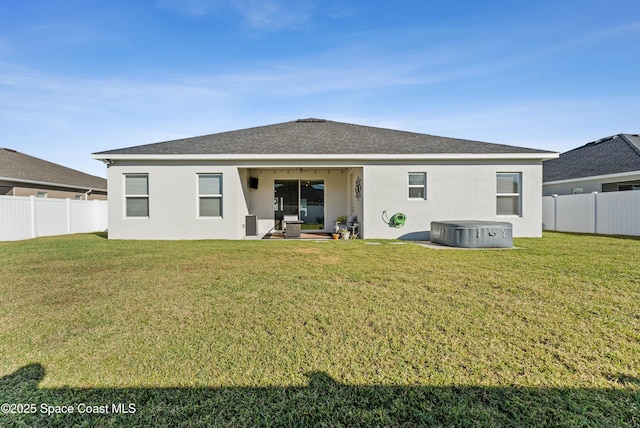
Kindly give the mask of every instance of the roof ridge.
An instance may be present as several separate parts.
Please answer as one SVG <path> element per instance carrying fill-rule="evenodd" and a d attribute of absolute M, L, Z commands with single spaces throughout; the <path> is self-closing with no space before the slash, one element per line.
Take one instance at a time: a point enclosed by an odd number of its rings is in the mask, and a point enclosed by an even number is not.
<path fill-rule="evenodd" d="M 172 138 L 174 139 L 153 142 L 149 143 L 125 147 L 115 150 L 124 150 L 128 149 L 158 145 L 183 141 L 186 140 L 197 139 L 233 133 L 240 131 L 249 131 L 257 129 L 299 122 L 332 122 L 324 119 L 317 119 L 311 118 L 309 119 L 301 119 L 276 123 L 275 124 L 257 125 L 246 128 L 238 129 L 234 129 L 217 132 L 213 132 L 205 134 L 188 137 Z M 99 154 L 112 151 L 113 150 L 106 150 L 93 153 L 91 154 Z"/>
<path fill-rule="evenodd" d="M 549 160 L 544 162 L 543 178 L 544 182 L 579 178 L 640 170 L 640 137 L 635 134 L 623 134 L 618 134 L 598 139 L 561 154 L 559 158 Z"/>
<path fill-rule="evenodd" d="M 401 132 L 409 134 L 435 136 L 428 134 L 424 134 L 403 130 L 391 129 L 366 125 L 335 121 L 326 119 L 310 118 L 306 118 L 275 123 L 271 124 L 251 126 L 247 128 L 229 130 L 204 134 L 190 137 L 174 138 L 174 139 L 155 142 L 121 148 L 115 150 L 123 150 L 141 147 L 145 147 L 177 142 L 187 140 L 203 138 L 239 132 L 240 131 L 250 131 L 262 128 L 268 128 L 290 124 L 301 123 L 330 123 L 340 125 L 344 125 L 357 127 L 378 129 L 386 131 L 390 131 Z M 93 154 L 101 154 L 112 150 L 94 152 Z M 448 137 L 440 137 L 444 139 Z"/>
<path fill-rule="evenodd" d="M 619 135 L 632 149 L 633 150 L 640 156 L 640 146 L 639 146 L 634 142 L 627 138 L 627 135 L 631 135 L 638 136 L 637 134 L 619 134 Z"/>
<path fill-rule="evenodd" d="M 13 152 L 19 155 L 30 158 L 38 162 L 44 163 L 54 168 L 63 169 L 76 174 L 80 174 L 91 177 L 98 178 L 102 180 L 106 180 L 105 178 L 101 177 L 78 170 L 61 164 L 24 153 L 19 152 L 14 150 Z"/>
<path fill-rule="evenodd" d="M 584 148 L 590 146 L 594 146 L 620 138 L 626 143 L 635 151 L 640 155 L 640 148 L 627 138 L 625 135 L 635 135 L 633 134 L 625 134 L 619 133 L 621 134 L 617 134 L 601 138 L 591 141 L 580 146 L 567 151 L 561 154 L 570 153 Z"/>
<path fill-rule="evenodd" d="M 342 122 L 310 117 L 286 122 L 258 126 L 152 143 L 93 153 L 94 158 L 99 159 L 109 155 L 178 154 L 244 155 L 249 154 L 300 154 L 381 154 L 470 153 L 550 153 L 546 151 L 496 143 L 490 143 L 460 138 L 439 136 L 418 132 Z"/>
<path fill-rule="evenodd" d="M 106 190 L 106 179 L 102 177 L 87 173 L 61 164 L 24 153 L 18 151 L 13 149 L 1 148 L 4 153 L 0 159 L 0 166 L 3 170 L 3 175 L 16 181 L 27 180 L 32 180 L 42 182 L 55 183 L 67 186 L 93 187 L 94 189 Z M 91 186 L 85 184 L 87 183 L 91 184 Z M 98 180 L 100 183 L 98 187 Z"/>
<path fill-rule="evenodd" d="M 401 133 L 411 135 L 416 137 L 421 136 L 431 137 L 450 140 L 455 140 L 467 142 L 478 143 L 500 146 L 506 146 L 505 144 L 489 142 L 485 141 L 473 140 L 465 138 L 453 137 L 447 137 L 440 135 L 430 134 L 423 132 L 409 131 L 409 130 L 394 128 L 385 128 L 381 126 L 367 125 L 363 124 L 351 123 L 336 121 L 321 119 L 322 122 L 332 123 L 340 125 L 345 125 L 355 127 L 366 128 L 388 132 Z M 510 146 L 513 147 L 519 147 L 517 146 Z"/>
<path fill-rule="evenodd" d="M 297 119 L 296 122 L 301 123 L 324 123 L 328 121 L 326 119 L 312 118 L 307 118 L 305 119 Z"/>

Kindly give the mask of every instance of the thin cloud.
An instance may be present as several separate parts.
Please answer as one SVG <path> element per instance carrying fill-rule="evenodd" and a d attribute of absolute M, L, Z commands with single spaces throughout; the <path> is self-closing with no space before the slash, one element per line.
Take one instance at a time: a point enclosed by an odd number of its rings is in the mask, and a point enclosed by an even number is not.
<path fill-rule="evenodd" d="M 356 15 L 360 10 L 352 6 L 342 5 L 337 6 L 329 8 L 329 17 L 333 19 L 338 19 L 347 18 Z"/>
<path fill-rule="evenodd" d="M 195 17 L 200 17 L 223 14 L 231 12 L 239 15 L 248 27 L 263 30 L 287 30 L 304 28 L 311 20 L 315 4 L 310 0 L 158 0 L 157 5 L 162 8 L 171 10 Z"/>
<path fill-rule="evenodd" d="M 311 13 L 314 8 L 314 4 L 310 1 L 300 0 L 237 0 L 233 2 L 235 7 L 242 15 L 251 27 L 262 29 L 271 29 L 275 30 L 286 29 L 299 29 L 306 25 L 311 19 Z"/>
<path fill-rule="evenodd" d="M 452 78 L 467 78 L 496 73 L 524 65 L 543 58 L 560 54 L 597 43 L 621 36 L 640 32 L 640 22 L 633 22 L 633 23 L 611 27 L 592 32 L 579 37 L 566 40 L 562 40 L 537 49 L 520 53 L 493 61 L 488 61 L 470 65 L 460 68 L 451 75 Z"/>
<path fill-rule="evenodd" d="M 448 44 L 401 54 L 382 55 L 378 52 L 362 52 L 358 45 L 306 58 L 302 57 L 283 62 L 278 60 L 249 63 L 230 67 L 216 74 L 179 75 L 167 81 L 138 81 L 134 79 L 77 79 L 43 73 L 0 62 L 0 93 L 4 99 L 0 103 L 8 107 L 9 102 L 19 102 L 21 96 L 11 94 L 30 93 L 32 100 L 50 99 L 69 104 L 89 105 L 95 100 L 101 105 L 149 105 L 155 110 L 159 106 L 187 104 L 192 100 L 208 100 L 212 102 L 234 98 L 255 98 L 266 97 L 289 98 L 338 94 L 366 94 L 381 89 L 420 87 L 500 73 L 545 56 L 552 55 L 622 34 L 640 31 L 640 22 L 623 26 L 619 26 L 587 34 L 581 37 L 516 55 L 503 59 L 496 55 L 494 59 L 485 60 L 476 55 L 477 62 L 466 56 L 470 48 L 468 44 Z"/>
<path fill-rule="evenodd" d="M 226 2 L 223 0 L 160 0 L 155 4 L 161 8 L 181 13 L 190 16 L 196 17 L 205 16 L 217 12 L 220 8 L 224 6 Z"/>
<path fill-rule="evenodd" d="M 76 78 L 58 76 L 17 67 L 12 67 L 2 64 L 0 75 L 0 121 L 21 122 L 30 126 L 35 124 L 40 128 L 59 129 L 73 126 L 82 117 L 97 117 L 116 122 L 132 114 L 146 115 L 149 111 L 161 115 L 168 111 L 187 110 L 190 105 L 229 104 L 230 95 L 210 87 L 197 86 L 184 82 L 153 82 L 132 80 Z"/>
<path fill-rule="evenodd" d="M 373 115 L 367 119 L 376 125 L 427 133 L 462 138 L 563 152 L 577 147 L 595 139 L 623 132 L 638 132 L 633 130 L 617 128 L 620 124 L 635 123 L 634 101 L 632 97 L 610 95 L 597 98 L 586 94 L 581 96 L 558 98 L 533 98 L 507 103 L 487 103 L 482 110 L 475 105 L 445 108 L 426 106 L 418 111 L 402 109 L 375 119 Z M 615 105 L 623 109 L 610 110 L 611 105 Z"/>

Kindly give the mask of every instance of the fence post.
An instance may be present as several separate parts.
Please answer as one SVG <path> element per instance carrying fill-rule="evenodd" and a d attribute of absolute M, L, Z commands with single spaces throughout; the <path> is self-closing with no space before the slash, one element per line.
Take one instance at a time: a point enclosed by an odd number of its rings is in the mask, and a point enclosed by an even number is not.
<path fill-rule="evenodd" d="M 29 196 L 30 200 L 30 204 L 31 224 L 31 238 L 35 238 L 37 237 L 36 228 L 36 198 L 34 195 L 30 195 L 32 196 Z"/>
<path fill-rule="evenodd" d="M 593 194 L 594 207 L 594 234 L 598 234 L 598 219 L 597 210 L 598 206 L 597 205 L 598 193 L 599 192 L 595 191 L 591 193 Z"/>
<path fill-rule="evenodd" d="M 557 231 L 557 200 L 558 194 L 554 194 L 552 195 L 553 205 L 553 215 L 554 231 Z"/>

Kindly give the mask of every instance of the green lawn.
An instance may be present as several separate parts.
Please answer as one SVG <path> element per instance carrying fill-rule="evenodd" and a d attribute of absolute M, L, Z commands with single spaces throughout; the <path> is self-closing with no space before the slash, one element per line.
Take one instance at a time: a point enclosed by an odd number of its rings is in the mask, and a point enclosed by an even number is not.
<path fill-rule="evenodd" d="M 36 414 L 0 414 L 0 426 L 173 426 L 177 425 L 350 426 L 422 425 L 449 426 L 640 426 L 640 239 L 548 233 L 541 239 L 515 239 L 518 250 L 433 250 L 409 243 L 400 245 L 391 240 L 368 246 L 367 241 L 109 241 L 99 234 L 79 235 L 0 243 L 0 403 L 37 404 Z M 78 405 L 107 406 L 107 414 L 78 414 Z M 45 415 L 47 406 L 73 406 L 74 414 Z M 136 413 L 115 413 L 132 403 Z"/>

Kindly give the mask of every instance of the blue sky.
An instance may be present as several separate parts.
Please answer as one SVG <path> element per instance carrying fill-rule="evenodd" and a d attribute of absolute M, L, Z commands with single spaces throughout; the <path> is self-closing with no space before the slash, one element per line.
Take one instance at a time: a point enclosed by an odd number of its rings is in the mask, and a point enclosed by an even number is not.
<path fill-rule="evenodd" d="M 106 168 L 89 156 L 92 152 L 312 117 L 454 137 L 539 148 L 563 152 L 608 135 L 640 132 L 640 0 L 435 1 L 243 0 L 0 0 L 0 147 L 7 147 L 96 175 L 105 176 Z"/>

